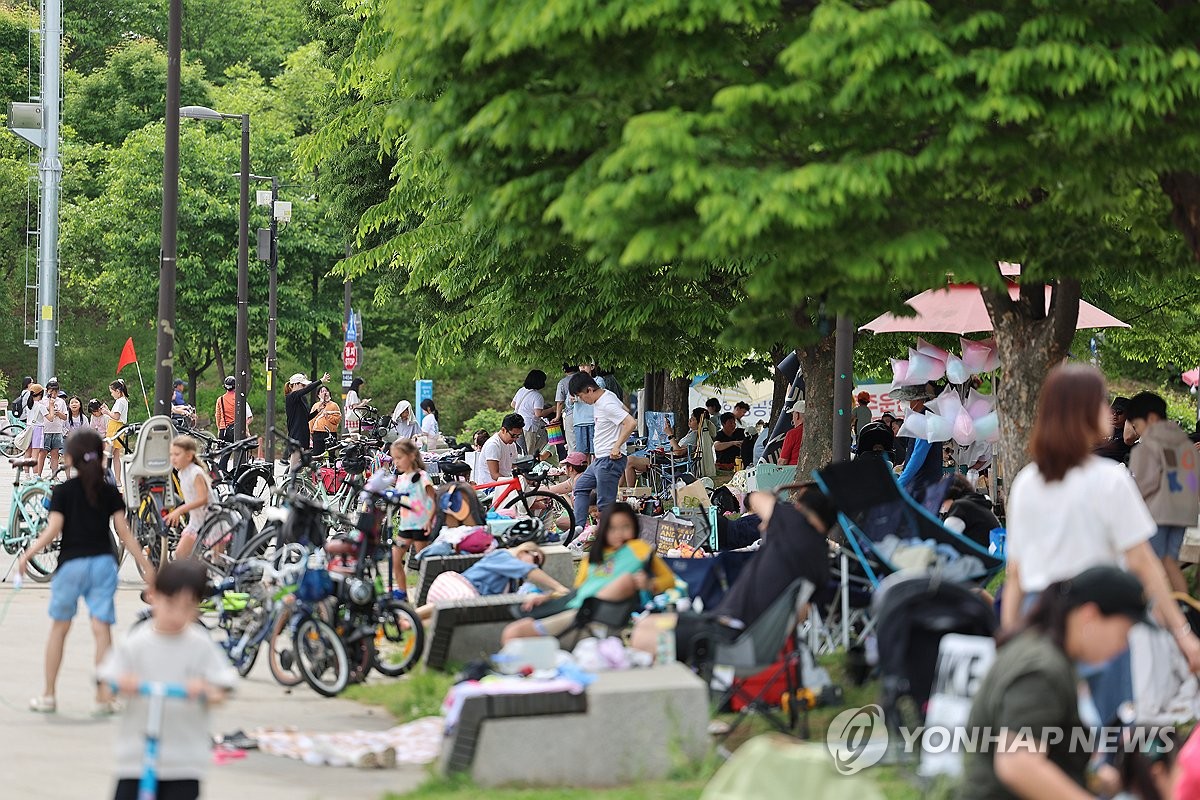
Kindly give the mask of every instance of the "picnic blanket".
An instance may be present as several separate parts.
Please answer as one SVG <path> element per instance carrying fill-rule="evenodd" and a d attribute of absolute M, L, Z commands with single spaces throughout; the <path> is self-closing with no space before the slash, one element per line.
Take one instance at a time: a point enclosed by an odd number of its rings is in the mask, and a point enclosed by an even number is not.
<path fill-rule="evenodd" d="M 320 732 L 302 731 L 293 727 L 281 728 L 262 728 L 249 731 L 248 735 L 257 741 L 260 751 L 273 755 L 297 759 L 311 765 L 372 767 L 390 767 L 399 764 L 424 765 L 434 762 L 440 754 L 443 734 L 443 720 L 439 717 L 427 717 L 382 731 L 364 731 Z"/>

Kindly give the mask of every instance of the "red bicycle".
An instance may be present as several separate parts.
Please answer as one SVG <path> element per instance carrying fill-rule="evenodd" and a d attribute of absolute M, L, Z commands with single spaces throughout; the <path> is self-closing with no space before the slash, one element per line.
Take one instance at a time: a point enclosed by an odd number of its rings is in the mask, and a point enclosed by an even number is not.
<path fill-rule="evenodd" d="M 474 484 L 475 491 L 481 492 L 492 489 L 497 490 L 487 497 L 481 496 L 481 500 L 490 503 L 491 507 L 500 510 L 515 509 L 518 515 L 539 519 L 547 532 L 558 532 L 563 535 L 563 544 L 567 543 L 574 537 L 575 519 L 571 502 L 562 496 L 540 489 L 548 477 L 533 470 L 537 462 L 527 457 L 513 463 L 513 477 L 494 481 Z"/>

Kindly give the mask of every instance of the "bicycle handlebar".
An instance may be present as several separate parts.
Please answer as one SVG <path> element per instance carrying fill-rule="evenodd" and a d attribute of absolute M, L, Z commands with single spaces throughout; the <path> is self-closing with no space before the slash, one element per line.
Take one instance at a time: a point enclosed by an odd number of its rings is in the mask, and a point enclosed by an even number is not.
<path fill-rule="evenodd" d="M 138 685 L 138 695 L 153 697 L 160 697 L 180 699 L 189 699 L 189 694 L 187 688 L 181 684 L 147 681 L 141 681 Z M 115 692 L 120 692 L 120 686 L 115 682 L 109 682 L 110 688 Z"/>

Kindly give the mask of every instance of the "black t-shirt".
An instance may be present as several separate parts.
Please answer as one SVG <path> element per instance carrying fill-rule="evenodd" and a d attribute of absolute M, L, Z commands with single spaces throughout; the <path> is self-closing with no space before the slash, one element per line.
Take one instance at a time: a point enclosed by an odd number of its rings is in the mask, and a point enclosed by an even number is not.
<path fill-rule="evenodd" d="M 826 597 L 829 579 L 828 545 L 826 537 L 815 529 L 801 512 L 788 502 L 777 502 L 758 553 L 743 569 L 726 595 L 713 610 L 713 615 L 733 617 L 748 626 L 753 624 L 798 577 L 812 581 L 816 591 L 814 598 Z"/>
<path fill-rule="evenodd" d="M 55 487 L 52 492 L 50 510 L 64 515 L 64 522 L 61 537 L 61 548 L 58 558 L 59 565 L 72 559 L 104 555 L 115 555 L 110 529 L 110 519 L 114 513 L 124 510 L 125 504 L 116 486 L 105 481 L 101 482 L 98 492 L 98 508 L 89 504 L 82 482 L 77 476 Z"/>
<path fill-rule="evenodd" d="M 735 464 L 735 459 L 742 453 L 740 448 L 715 449 L 715 459 L 717 465 L 730 467 Z M 726 434 L 723 429 L 718 430 L 714 438 L 714 443 L 731 442 L 735 441 L 740 442 L 745 439 L 745 430 L 741 428 L 736 428 L 732 434 Z"/>

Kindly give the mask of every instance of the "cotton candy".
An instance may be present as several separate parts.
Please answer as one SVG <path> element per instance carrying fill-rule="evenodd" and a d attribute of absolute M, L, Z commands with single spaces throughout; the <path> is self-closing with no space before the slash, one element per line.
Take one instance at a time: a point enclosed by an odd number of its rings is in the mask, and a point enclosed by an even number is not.
<path fill-rule="evenodd" d="M 905 418 L 900 430 L 896 436 L 916 439 L 926 439 L 927 423 L 927 414 L 910 413 Z"/>
<path fill-rule="evenodd" d="M 945 373 L 945 362 L 929 355 L 910 349 L 908 370 L 902 385 L 922 385 L 927 382 L 941 379 Z"/>
<path fill-rule="evenodd" d="M 950 353 L 946 361 L 946 376 L 949 382 L 953 384 L 960 385 L 966 383 L 971 374 L 962 359 Z"/>
<path fill-rule="evenodd" d="M 905 385 L 905 381 L 909 367 L 909 361 L 906 359 L 890 359 L 893 372 L 893 378 L 892 387 L 894 388 Z"/>
<path fill-rule="evenodd" d="M 970 445 L 975 442 L 977 435 L 974 423 L 968 412 L 964 409 L 961 409 L 955 419 L 952 431 L 952 437 L 956 443 L 962 446 Z"/>
<path fill-rule="evenodd" d="M 996 443 L 999 439 L 999 429 L 998 416 L 994 411 L 974 420 L 974 425 L 976 433 L 976 438 L 991 443 Z"/>
<path fill-rule="evenodd" d="M 954 419 L 945 417 L 939 414 L 926 414 L 926 434 L 925 438 L 932 442 L 941 442 L 950 440 L 953 428 Z"/>

